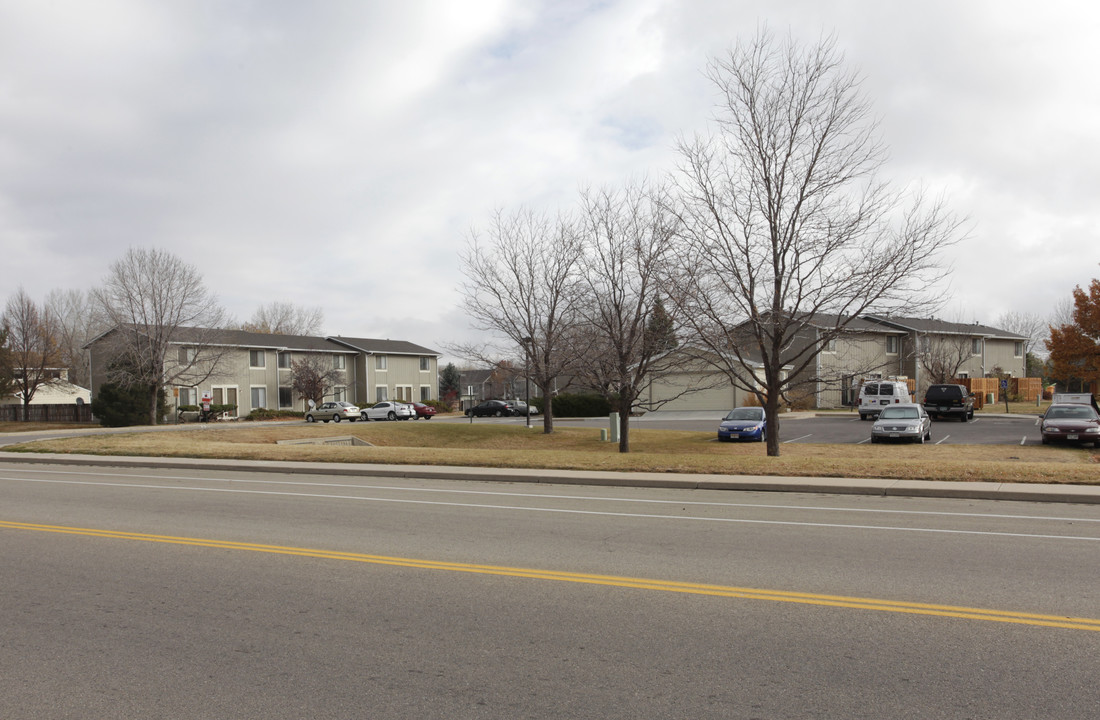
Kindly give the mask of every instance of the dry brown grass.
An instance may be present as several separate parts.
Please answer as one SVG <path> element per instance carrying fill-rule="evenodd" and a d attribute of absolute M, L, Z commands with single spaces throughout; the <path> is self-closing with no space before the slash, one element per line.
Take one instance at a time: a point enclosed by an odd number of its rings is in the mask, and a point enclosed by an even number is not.
<path fill-rule="evenodd" d="M 618 454 L 617 445 L 600 441 L 598 430 L 563 428 L 548 436 L 535 428 L 441 423 L 359 423 L 338 425 L 233 427 L 171 432 L 100 435 L 47 441 L 14 447 L 16 451 L 294 461 L 433 465 L 763 475 L 1100 484 L 1100 466 L 1088 449 L 983 445 L 910 446 L 793 444 L 783 446 L 781 458 L 767 458 L 762 444 L 726 444 L 715 442 L 713 433 L 634 429 L 631 433 L 632 453 Z M 276 445 L 277 440 L 353 435 L 372 443 L 374 447 L 299 445 Z"/>

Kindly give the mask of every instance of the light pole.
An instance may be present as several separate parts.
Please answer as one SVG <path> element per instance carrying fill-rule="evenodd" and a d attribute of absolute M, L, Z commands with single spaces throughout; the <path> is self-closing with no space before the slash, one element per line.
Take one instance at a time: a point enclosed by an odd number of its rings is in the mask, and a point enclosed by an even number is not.
<path fill-rule="evenodd" d="M 525 423 L 526 427 L 530 428 L 530 393 L 529 370 L 530 345 L 533 341 L 531 337 L 524 337 L 522 340 L 525 352 L 525 364 L 524 368 L 525 384 L 525 405 L 526 409 L 525 416 Z"/>

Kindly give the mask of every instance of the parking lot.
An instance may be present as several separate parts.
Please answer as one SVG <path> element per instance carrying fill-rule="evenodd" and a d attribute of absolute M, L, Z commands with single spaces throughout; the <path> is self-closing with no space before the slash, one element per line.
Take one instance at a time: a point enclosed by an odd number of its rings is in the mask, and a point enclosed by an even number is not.
<path fill-rule="evenodd" d="M 933 420 L 931 444 L 1041 445 L 1037 414 L 1035 415 L 978 415 L 969 423 L 956 420 Z M 780 439 L 782 443 L 869 444 L 872 422 L 860 420 L 855 412 L 831 414 L 798 413 L 782 417 L 780 421 Z M 722 417 L 722 413 L 680 412 L 653 412 L 631 420 L 632 428 L 696 431 L 716 431 Z M 604 428 L 608 426 L 608 418 L 590 418 L 586 419 L 555 419 L 555 426 Z M 479 419 L 475 422 L 493 422 L 523 425 L 524 418 Z M 541 428 L 543 419 L 539 416 L 531 418 L 531 424 Z"/>

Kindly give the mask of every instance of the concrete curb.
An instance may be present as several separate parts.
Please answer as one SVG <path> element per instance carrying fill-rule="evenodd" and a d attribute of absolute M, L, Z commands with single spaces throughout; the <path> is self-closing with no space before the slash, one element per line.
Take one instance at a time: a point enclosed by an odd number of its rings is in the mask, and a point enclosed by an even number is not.
<path fill-rule="evenodd" d="M 143 468 L 315 474 L 349 477 L 382 477 L 412 479 L 455 480 L 600 486 L 740 491 L 875 495 L 897 497 L 945 498 L 1100 504 L 1100 486 L 1045 484 L 846 478 L 759 476 L 524 469 L 508 469 L 453 466 L 427 466 L 205 459 L 201 458 L 169 458 L 0 452 L 0 463 Z"/>

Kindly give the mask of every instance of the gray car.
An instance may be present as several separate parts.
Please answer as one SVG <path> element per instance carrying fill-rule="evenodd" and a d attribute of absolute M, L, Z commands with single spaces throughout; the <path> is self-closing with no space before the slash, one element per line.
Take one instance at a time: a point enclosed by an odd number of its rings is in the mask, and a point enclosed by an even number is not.
<path fill-rule="evenodd" d="M 883 406 L 872 428 L 871 443 L 906 440 L 920 443 L 924 443 L 931 440 L 931 420 L 928 414 L 921 405 L 912 403 Z"/>

